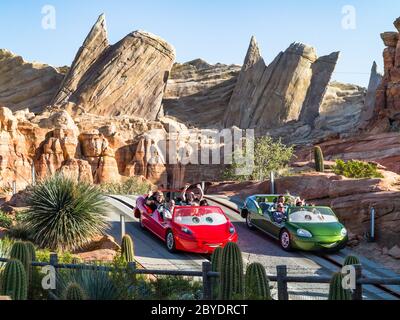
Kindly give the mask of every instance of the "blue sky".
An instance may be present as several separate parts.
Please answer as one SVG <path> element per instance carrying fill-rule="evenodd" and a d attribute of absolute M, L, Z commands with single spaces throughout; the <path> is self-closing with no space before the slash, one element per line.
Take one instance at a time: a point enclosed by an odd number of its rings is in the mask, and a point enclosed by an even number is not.
<path fill-rule="evenodd" d="M 178 63 L 201 57 L 211 63 L 217 62 L 242 64 L 251 35 L 255 35 L 258 41 L 265 59 L 268 63 L 282 50 L 286 49 L 292 41 L 313 45 L 320 56 L 335 51 L 341 51 L 341 57 L 334 76 L 336 80 L 364 85 L 368 84 L 369 72 L 373 61 L 376 60 L 382 70 L 382 51 L 384 47 L 379 35 L 381 32 L 394 30 L 393 22 L 400 14 L 400 0 L 302 0 L 269 1 L 265 0 L 153 0 L 147 1 L 125 0 L 18 0 L 0 0 L 0 48 L 7 48 L 29 60 L 45 62 L 56 66 L 69 65 L 82 42 L 100 13 L 106 14 L 109 37 L 112 44 L 130 32 L 139 29 L 157 34 L 172 44 L 176 49 Z M 56 10 L 56 30 L 46 30 L 42 28 L 42 9 L 43 5 L 53 5 Z M 342 28 L 342 7 L 351 4 L 356 10 L 356 28 L 348 30 Z"/>

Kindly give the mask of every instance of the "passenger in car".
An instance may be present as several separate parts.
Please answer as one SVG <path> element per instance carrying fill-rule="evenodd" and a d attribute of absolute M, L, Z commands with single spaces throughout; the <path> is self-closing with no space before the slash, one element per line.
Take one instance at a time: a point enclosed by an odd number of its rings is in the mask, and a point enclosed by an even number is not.
<path fill-rule="evenodd" d="M 285 208 L 283 203 L 278 203 L 277 206 L 277 208 L 275 212 L 273 212 L 273 217 L 275 222 L 281 224 L 283 221 L 285 217 Z"/>
<path fill-rule="evenodd" d="M 157 192 L 154 193 L 149 195 L 145 200 L 145 205 L 149 208 L 150 208 L 152 212 L 155 212 L 159 206 L 163 204 L 164 202 L 163 194 L 162 193 L 157 191 Z"/>

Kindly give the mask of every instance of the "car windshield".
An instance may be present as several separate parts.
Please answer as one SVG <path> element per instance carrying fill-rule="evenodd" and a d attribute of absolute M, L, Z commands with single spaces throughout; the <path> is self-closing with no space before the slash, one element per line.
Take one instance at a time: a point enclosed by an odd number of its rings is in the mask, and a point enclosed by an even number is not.
<path fill-rule="evenodd" d="M 295 208 L 291 208 L 289 214 L 289 221 L 295 223 L 325 223 L 338 222 L 337 218 L 333 211 L 329 208 L 325 207 L 297 207 Z"/>
<path fill-rule="evenodd" d="M 215 226 L 222 225 L 227 223 L 227 219 L 223 213 L 220 208 L 214 207 L 184 207 L 180 208 L 176 208 L 174 212 L 174 221 L 179 224 L 183 225 L 192 226 Z"/>

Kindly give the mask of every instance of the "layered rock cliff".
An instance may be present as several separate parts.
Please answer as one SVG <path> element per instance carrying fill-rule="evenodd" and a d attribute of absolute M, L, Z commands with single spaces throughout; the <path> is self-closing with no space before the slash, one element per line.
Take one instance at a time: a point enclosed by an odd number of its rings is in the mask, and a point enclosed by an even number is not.
<path fill-rule="evenodd" d="M 240 70 L 240 66 L 219 64 L 211 65 L 200 59 L 181 64 L 175 64 L 171 71 L 163 101 L 164 109 L 165 114 L 174 117 L 180 121 L 198 127 L 214 127 L 219 126 L 228 106 Z"/>
<path fill-rule="evenodd" d="M 0 103 L 15 111 L 28 108 L 34 112 L 41 112 L 51 101 L 59 86 L 63 79 L 64 75 L 61 71 L 48 65 L 34 62 L 34 63 L 27 62 L 21 57 L 5 49 L 0 49 Z"/>

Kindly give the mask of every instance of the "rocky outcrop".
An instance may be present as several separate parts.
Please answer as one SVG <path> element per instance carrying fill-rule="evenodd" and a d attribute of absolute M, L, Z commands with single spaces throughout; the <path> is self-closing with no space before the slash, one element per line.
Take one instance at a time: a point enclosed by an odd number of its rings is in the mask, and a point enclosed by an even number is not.
<path fill-rule="evenodd" d="M 80 84 L 80 82 L 83 77 L 100 57 L 105 50 L 109 45 L 106 27 L 106 23 L 104 13 L 98 19 L 79 50 L 70 68 L 68 73 L 64 79 L 59 90 L 53 100 L 52 104 L 57 105 L 68 102 L 71 95 L 76 91 Z"/>
<path fill-rule="evenodd" d="M 116 44 L 109 47 L 105 27 L 104 16 L 101 16 L 89 34 L 77 55 L 73 64 L 54 101 L 54 108 L 61 107 L 79 114 L 83 112 L 106 116 L 126 115 L 140 117 L 144 119 L 154 120 L 160 115 L 162 98 L 175 57 L 175 52 L 173 47 L 159 37 L 143 31 L 136 31 L 128 35 Z"/>
<path fill-rule="evenodd" d="M 64 76 L 62 72 L 48 65 L 35 62 L 31 63 L 25 61 L 22 57 L 18 56 L 7 50 L 1 49 L 0 52 L 0 103 L 13 111 L 22 110 L 28 108 L 34 112 L 41 112 L 49 105 L 61 82 Z"/>
<path fill-rule="evenodd" d="M 372 118 L 373 120 L 376 101 L 376 97 L 377 91 L 382 82 L 383 77 L 377 70 L 377 65 L 375 61 L 374 62 L 371 70 L 371 74 L 370 78 L 364 106 L 361 112 L 359 123 L 359 129 L 366 129 Z"/>
<path fill-rule="evenodd" d="M 176 63 L 173 67 L 167 85 L 163 100 L 163 105 L 165 114 L 189 125 L 200 127 L 214 127 L 220 124 L 226 110 L 236 82 L 240 67 L 235 65 L 225 65 L 221 64 L 211 65 L 201 59 L 197 59 L 183 64 Z"/>
<path fill-rule="evenodd" d="M 298 121 L 303 110 L 302 119 L 311 124 L 318 114 L 320 104 L 322 100 L 338 58 L 338 53 L 334 53 L 329 56 L 317 58 L 314 48 L 298 43 L 294 43 L 284 52 L 280 53 L 270 65 L 266 65 L 260 54 L 256 41 L 252 38 L 244 64 L 226 113 L 224 119 L 224 127 L 236 126 L 243 128 L 269 129 L 281 126 L 291 121 Z"/>
<path fill-rule="evenodd" d="M 384 76 L 381 85 L 377 88 L 375 111 L 375 116 L 371 121 L 374 128 L 374 132 L 383 132 L 393 130 L 398 130 L 400 127 L 400 41 L 399 32 L 386 32 L 380 35 L 386 47 L 383 54 L 384 62 Z M 398 24 L 399 18 L 393 23 L 398 30 Z"/>

